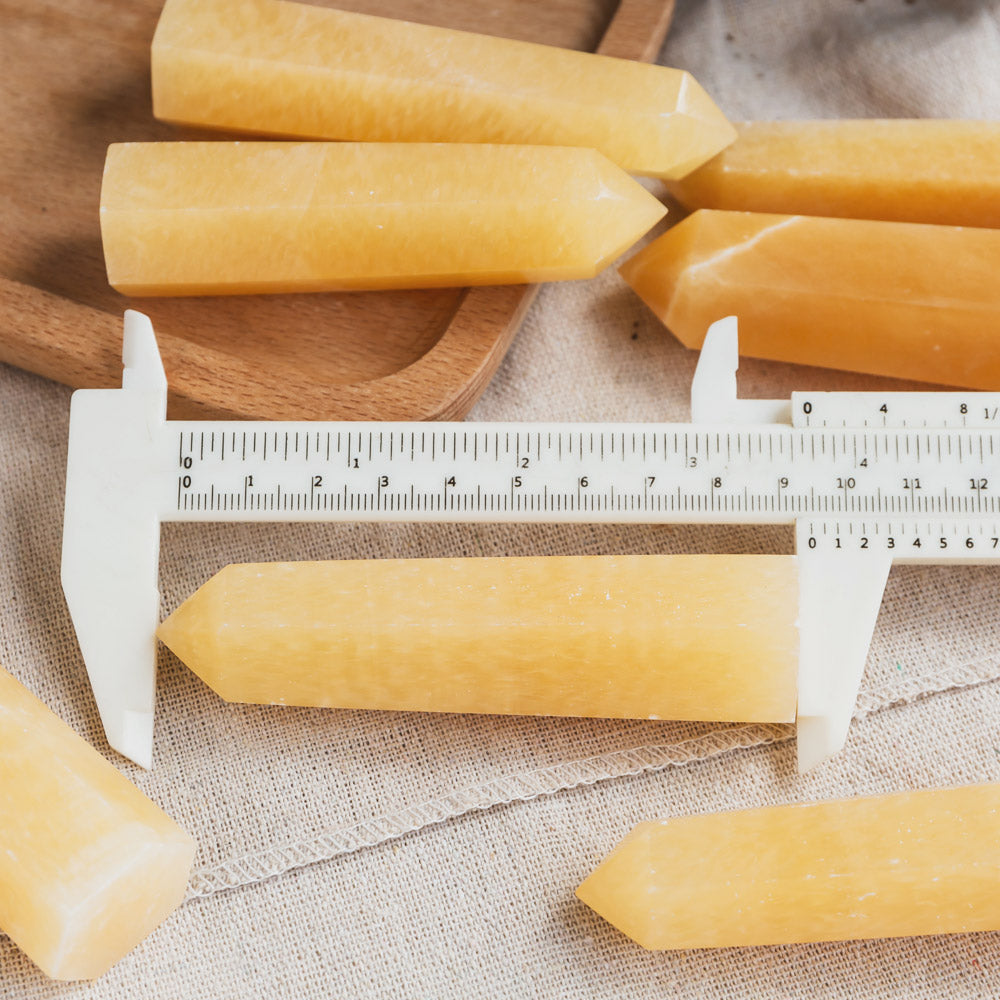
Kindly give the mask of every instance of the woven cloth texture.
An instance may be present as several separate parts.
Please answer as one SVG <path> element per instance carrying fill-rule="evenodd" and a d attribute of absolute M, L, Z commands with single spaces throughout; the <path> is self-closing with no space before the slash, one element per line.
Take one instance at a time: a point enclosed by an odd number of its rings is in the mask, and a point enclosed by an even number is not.
<path fill-rule="evenodd" d="M 58 583 L 69 391 L 30 374 L 0 365 L 0 661 L 189 830 L 200 845 L 187 901 L 167 922 L 101 980 L 92 984 L 51 984 L 0 934 L 0 998 L 120 998 L 329 997 L 888 998 L 995 997 L 1000 995 L 1000 933 L 730 950 L 647 954 L 574 899 L 574 888 L 634 824 L 647 818 L 1000 779 L 1000 623 L 996 569 L 911 567 L 892 571 L 846 750 L 805 777 L 795 774 L 792 727 L 446 716 L 226 705 L 164 650 L 160 657 L 154 770 L 145 773 L 107 750 Z M 690 69 L 730 117 L 996 117 L 1000 111 L 1000 6 L 987 0 L 798 0 L 681 0 L 660 62 Z M 611 269 L 595 280 L 543 287 L 504 363 L 471 414 L 472 420 L 686 420 L 695 356 L 675 342 Z M 683 552 L 791 552 L 790 528 L 440 525 L 170 525 L 163 530 L 160 577 L 165 614 L 228 562 L 298 559 Z M 927 388 L 853 374 L 744 359 L 739 370 L 743 395 L 780 398 L 795 390 Z"/>

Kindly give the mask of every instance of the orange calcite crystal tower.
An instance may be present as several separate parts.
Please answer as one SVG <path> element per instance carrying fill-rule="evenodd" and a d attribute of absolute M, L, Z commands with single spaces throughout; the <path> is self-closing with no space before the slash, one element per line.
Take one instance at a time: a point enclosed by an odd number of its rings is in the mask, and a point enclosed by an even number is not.
<path fill-rule="evenodd" d="M 629 172 L 680 178 L 735 139 L 735 130 L 687 72 L 609 57 L 278 0 L 166 0 L 152 45 L 153 108 L 157 117 L 178 122 L 273 136 L 368 141 L 510 143 L 594 147 Z"/>
<path fill-rule="evenodd" d="M 121 292 L 134 295 L 192 295 L 424 287 L 531 282 L 590 277 L 623 252 L 664 215 L 665 207 L 639 184 L 597 152 L 581 148 L 435 144 L 198 142 L 118 144 L 108 149 L 101 196 L 101 228 L 109 282 Z"/>
<path fill-rule="evenodd" d="M 205 682 L 230 701 L 395 710 L 572 716 L 765 721 L 792 721 L 796 700 L 798 586 L 794 556 L 734 556 L 653 556 L 361 561 L 228 566 L 205 584 L 161 625 L 158 636 Z"/>
<path fill-rule="evenodd" d="M 903 223 L 699 210 L 631 257 L 620 269 L 623 277 L 674 334 L 689 348 L 700 348 L 710 323 L 729 315 L 739 316 L 741 353 L 755 357 L 989 390 L 1000 390 L 1000 283 L 996 279 L 996 263 L 1000 258 L 1000 231 Z"/>
<path fill-rule="evenodd" d="M 651 949 L 712 948 L 994 930 L 1000 929 L 1000 786 L 993 784 L 685 817 L 639 824 L 577 889 L 578 898 L 642 946 Z"/>
<path fill-rule="evenodd" d="M 195 850 L 192 838 L 8 673 L 0 669 L 0 926 L 49 977 L 66 980 L 91 979 L 103 974 L 163 921 L 182 902 Z"/>
<path fill-rule="evenodd" d="M 865 120 L 737 123 L 738 141 L 687 177 L 668 185 L 673 195 L 689 207 L 1000 228 L 1000 121 L 924 120 Z"/>

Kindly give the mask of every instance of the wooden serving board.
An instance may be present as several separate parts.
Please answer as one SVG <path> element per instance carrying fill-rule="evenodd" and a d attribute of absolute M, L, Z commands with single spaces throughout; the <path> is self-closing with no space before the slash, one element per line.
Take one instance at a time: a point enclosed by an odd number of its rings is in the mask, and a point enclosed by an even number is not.
<path fill-rule="evenodd" d="M 121 384 L 121 316 L 131 306 L 152 316 L 171 389 L 170 414 L 174 418 L 343 419 L 430 419 L 463 417 L 497 368 L 535 291 L 523 286 L 365 293 L 132 300 L 117 293 L 106 282 L 97 211 L 106 146 L 112 142 L 204 138 L 155 121 L 150 110 L 149 48 L 162 0 L 0 0 L 0 122 L 4 137 L 0 169 L 0 360 L 77 387 L 109 387 Z M 669 25 L 673 0 L 353 0 L 339 7 L 645 60 L 655 58 Z"/>

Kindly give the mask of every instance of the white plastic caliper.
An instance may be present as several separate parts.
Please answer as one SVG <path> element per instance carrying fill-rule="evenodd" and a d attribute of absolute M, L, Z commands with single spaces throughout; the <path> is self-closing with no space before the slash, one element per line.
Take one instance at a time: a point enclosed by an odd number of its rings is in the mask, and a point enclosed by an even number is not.
<path fill-rule="evenodd" d="M 799 768 L 804 770 L 843 746 L 889 569 L 893 562 L 995 562 L 1000 553 L 1000 393 L 794 393 L 789 402 L 736 399 L 737 323 L 730 317 L 709 329 L 692 385 L 692 424 L 239 422 L 166 421 L 166 381 L 149 318 L 130 310 L 125 316 L 123 388 L 78 391 L 72 395 L 62 567 L 63 587 L 110 746 L 146 768 L 151 765 L 155 684 L 159 526 L 162 521 L 446 521 L 694 523 L 794 523 L 800 577 Z"/>

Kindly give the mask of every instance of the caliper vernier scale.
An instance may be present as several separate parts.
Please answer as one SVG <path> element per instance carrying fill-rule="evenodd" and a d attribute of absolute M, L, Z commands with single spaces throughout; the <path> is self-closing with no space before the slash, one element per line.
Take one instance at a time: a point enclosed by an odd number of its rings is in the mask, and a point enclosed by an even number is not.
<path fill-rule="evenodd" d="M 893 562 L 980 563 L 1000 561 L 1000 393 L 793 393 L 789 401 L 740 400 L 736 398 L 737 330 L 735 317 L 715 323 L 706 337 L 693 381 L 691 424 L 498 423 L 413 423 L 166 421 L 166 378 L 149 318 L 130 310 L 125 316 L 123 388 L 76 391 L 71 408 L 61 580 L 109 743 L 138 764 L 151 766 L 155 680 L 159 527 L 162 521 L 366 521 L 716 523 L 794 524 L 800 583 L 800 657 L 797 722 L 799 767 L 804 770 L 843 746 L 889 569 Z"/>

